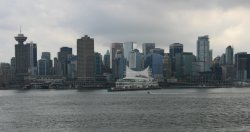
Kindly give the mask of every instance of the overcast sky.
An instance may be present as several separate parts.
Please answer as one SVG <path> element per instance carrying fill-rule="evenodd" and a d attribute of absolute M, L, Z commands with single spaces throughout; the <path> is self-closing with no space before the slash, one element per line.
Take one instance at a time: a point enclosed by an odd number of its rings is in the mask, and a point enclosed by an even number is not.
<path fill-rule="evenodd" d="M 250 52 L 250 0 L 211 0 L 207 1 L 201 0 L 1 0 L 0 3 L 0 60 L 2 62 L 9 62 L 10 58 L 14 56 L 14 46 L 17 42 L 13 39 L 19 32 L 19 25 L 22 25 L 22 33 L 29 38 L 26 42 L 34 41 L 38 45 L 38 59 L 40 59 L 41 52 L 46 51 L 51 52 L 53 57 L 56 55 L 60 47 L 65 46 L 72 47 L 76 55 L 76 39 L 81 37 L 86 34 L 95 39 L 95 51 L 105 53 L 109 48 L 111 43 L 116 42 L 122 42 L 133 41 L 138 43 L 138 48 L 141 48 L 141 43 L 148 42 L 156 42 L 156 47 L 163 48 L 168 52 L 169 45 L 175 42 L 179 42 L 184 44 L 184 51 L 196 53 L 196 42 L 198 36 L 210 35 L 210 46 L 213 51 L 214 57 L 223 53 L 228 45 L 233 45 L 236 52 Z"/>

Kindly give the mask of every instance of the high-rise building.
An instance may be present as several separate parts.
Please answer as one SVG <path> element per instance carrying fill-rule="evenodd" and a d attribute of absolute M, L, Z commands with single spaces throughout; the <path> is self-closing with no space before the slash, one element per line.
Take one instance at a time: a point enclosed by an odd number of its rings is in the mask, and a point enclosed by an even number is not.
<path fill-rule="evenodd" d="M 124 57 L 128 62 L 128 59 L 130 51 L 134 50 L 133 49 L 133 46 L 134 42 L 125 42 L 124 44 L 123 42 L 124 53 Z"/>
<path fill-rule="evenodd" d="M 164 56 L 164 49 L 158 48 L 153 48 L 155 49 L 150 49 L 150 53 L 154 53 L 159 54 L 163 56 Z"/>
<path fill-rule="evenodd" d="M 114 58 L 113 63 L 112 71 L 113 77 L 115 80 L 123 78 L 125 76 L 126 64 L 126 59 L 124 58 L 123 51 L 119 50 L 117 50 Z"/>
<path fill-rule="evenodd" d="M 118 50 L 123 53 L 124 49 L 123 48 L 123 44 L 121 43 L 112 43 L 111 48 L 110 52 L 111 50 L 111 55 L 110 60 L 111 58 L 110 64 L 111 62 L 111 67 L 109 67 L 113 69 L 113 64 L 115 57 L 116 54 Z"/>
<path fill-rule="evenodd" d="M 250 79 L 250 54 L 248 54 L 245 52 L 242 52 L 235 54 L 235 59 L 236 79 L 241 80 L 245 80 Z"/>
<path fill-rule="evenodd" d="M 68 67 L 67 69 L 67 64 L 68 60 L 67 60 L 69 55 L 72 55 L 72 48 L 66 47 L 62 47 L 61 49 L 60 47 L 60 52 L 58 52 L 58 60 L 61 65 L 62 75 L 66 77 L 68 73 L 67 71 Z"/>
<path fill-rule="evenodd" d="M 169 48 L 169 54 L 170 52 L 169 56 L 170 54 L 171 64 L 171 72 L 172 70 L 171 76 L 175 76 L 176 72 L 176 54 L 181 53 L 183 53 L 183 44 L 178 43 L 174 43 L 170 45 Z"/>
<path fill-rule="evenodd" d="M 61 76 L 63 75 L 62 71 L 62 67 L 60 66 L 62 66 L 58 59 L 58 58 L 55 57 L 54 60 L 54 68 L 53 69 L 54 75 Z"/>
<path fill-rule="evenodd" d="M 149 54 L 151 49 L 155 49 L 155 43 L 143 43 L 142 46 L 143 56 L 145 57 Z"/>
<path fill-rule="evenodd" d="M 233 59 L 234 51 L 232 46 L 228 46 L 226 49 L 225 60 L 227 65 L 233 65 Z"/>
<path fill-rule="evenodd" d="M 95 53 L 95 71 L 96 75 L 102 75 L 103 71 L 102 55 L 100 53 L 96 52 Z"/>
<path fill-rule="evenodd" d="M 43 76 L 52 75 L 52 61 L 50 57 L 50 52 L 42 52 L 42 54 L 41 58 L 38 62 L 38 75 Z"/>
<path fill-rule="evenodd" d="M 222 54 L 220 58 L 220 63 L 218 64 L 222 65 L 225 65 L 226 63 L 226 55 L 224 54 Z"/>
<path fill-rule="evenodd" d="M 154 78 L 160 80 L 158 81 L 163 81 L 163 59 L 164 57 L 162 55 L 154 53 L 150 53 L 152 54 L 147 55 L 151 57 L 147 58 L 150 61 L 149 66 L 152 70 L 152 74 Z"/>
<path fill-rule="evenodd" d="M 14 81 L 15 76 L 13 67 L 8 63 L 0 63 L 0 83 L 2 87 L 6 87 L 7 83 L 8 85 L 13 79 Z"/>
<path fill-rule="evenodd" d="M 105 70 L 110 69 L 110 53 L 108 49 L 104 56 L 104 68 Z"/>
<path fill-rule="evenodd" d="M 36 74 L 37 62 L 37 48 L 36 44 L 32 42 L 30 43 L 24 44 L 24 41 L 26 41 L 27 37 L 26 37 L 21 33 L 15 37 L 16 41 L 18 41 L 18 44 L 15 45 L 15 51 L 16 67 L 15 72 L 17 76 L 17 79 L 21 81 L 25 78 L 23 77 L 29 75 L 34 75 Z"/>
<path fill-rule="evenodd" d="M 42 52 L 41 58 L 44 59 L 51 60 L 51 56 L 50 52 Z"/>
<path fill-rule="evenodd" d="M 11 67 L 15 69 L 16 67 L 16 59 L 17 58 L 13 57 L 11 59 L 10 65 L 11 63 Z"/>
<path fill-rule="evenodd" d="M 67 68 L 68 70 L 67 69 L 68 73 L 67 78 L 70 79 L 76 79 L 77 77 L 77 56 L 75 55 L 69 55 L 68 58 L 68 62 L 67 66 L 68 64 Z"/>
<path fill-rule="evenodd" d="M 90 36 L 85 35 L 85 36 L 79 39 L 77 39 L 77 74 L 78 78 L 91 78 L 95 77 L 95 62 L 94 45 L 94 39 L 89 37 Z"/>
<path fill-rule="evenodd" d="M 45 76 L 49 75 L 49 70 L 50 72 L 48 60 L 46 59 L 41 59 L 39 60 L 38 61 L 38 75 L 41 76 Z"/>
<path fill-rule="evenodd" d="M 169 53 L 165 53 L 164 55 L 163 62 L 163 75 L 165 79 L 170 79 L 171 77 L 171 72 L 172 74 L 171 70 L 172 68 L 171 67 L 171 63 L 170 54 Z"/>
<path fill-rule="evenodd" d="M 180 53 L 176 54 L 176 77 L 179 78 L 183 78 L 188 77 L 192 75 L 192 65 L 194 61 L 195 63 L 195 57 L 192 53 L 188 52 L 183 52 L 185 53 Z"/>
<path fill-rule="evenodd" d="M 206 36 L 202 36 L 198 37 L 197 44 L 197 61 L 202 63 L 201 71 L 200 72 L 212 71 L 210 70 L 212 59 L 211 61 L 212 56 L 212 52 L 210 51 L 209 44 L 209 37 L 207 34 Z"/>
<path fill-rule="evenodd" d="M 133 51 L 130 51 L 128 59 L 129 64 L 129 68 L 135 70 L 135 71 L 139 71 L 143 68 L 140 66 L 142 66 L 141 62 L 142 63 L 141 59 L 142 61 L 142 56 L 138 49 L 134 49 Z"/>

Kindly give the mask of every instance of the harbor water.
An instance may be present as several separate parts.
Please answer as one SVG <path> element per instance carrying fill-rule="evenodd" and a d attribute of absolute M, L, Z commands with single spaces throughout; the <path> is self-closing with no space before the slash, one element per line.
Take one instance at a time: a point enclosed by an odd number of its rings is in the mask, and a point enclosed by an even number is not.
<path fill-rule="evenodd" d="M 7 132 L 69 132 L 86 131 L 115 132 L 121 131 L 128 132 L 142 131 L 147 132 L 160 132 L 171 131 L 175 132 L 182 131 L 198 132 L 203 131 L 246 131 L 250 130 L 250 88 L 219 88 L 215 89 L 166 89 L 139 91 L 107 92 L 107 90 L 23 90 L 0 90 L 0 131 Z"/>

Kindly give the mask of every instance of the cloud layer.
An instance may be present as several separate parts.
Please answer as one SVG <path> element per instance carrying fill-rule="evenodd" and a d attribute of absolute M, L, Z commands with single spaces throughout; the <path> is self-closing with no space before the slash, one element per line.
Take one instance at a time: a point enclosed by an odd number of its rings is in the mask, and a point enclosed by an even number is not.
<path fill-rule="evenodd" d="M 119 42 L 134 41 L 140 44 L 146 42 L 155 42 L 157 47 L 164 48 L 168 53 L 168 46 L 176 41 L 184 44 L 184 51 L 196 52 L 196 41 L 198 36 L 205 35 L 210 35 L 210 46 L 213 50 L 214 56 L 219 55 L 225 51 L 226 46 L 233 45 L 236 52 L 245 51 L 250 51 L 248 44 L 250 41 L 249 37 L 250 21 L 249 13 L 250 1 L 244 0 L 212 0 L 208 1 L 194 0 L 180 0 L 176 1 L 170 0 L 104 0 L 76 0 L 72 1 L 66 0 L 38 0 L 34 1 L 30 0 L 0 0 L 0 42 L 1 46 L 0 51 L 0 61 L 10 62 L 9 60 L 14 54 L 14 46 L 15 42 L 14 37 L 19 31 L 19 25 L 21 24 L 23 28 L 23 32 L 28 38 L 27 42 L 32 41 L 38 44 L 38 58 L 40 58 L 40 53 L 44 51 L 52 52 L 52 56 L 56 56 L 61 46 L 68 46 L 74 48 L 74 53 L 76 50 L 76 39 L 87 34 L 95 39 L 95 50 L 104 54 L 112 42 Z"/>

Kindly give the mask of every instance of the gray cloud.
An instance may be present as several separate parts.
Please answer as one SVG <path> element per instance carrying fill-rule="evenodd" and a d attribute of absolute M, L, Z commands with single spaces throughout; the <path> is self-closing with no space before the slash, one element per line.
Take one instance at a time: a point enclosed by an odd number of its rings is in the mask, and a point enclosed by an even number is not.
<path fill-rule="evenodd" d="M 180 42 L 184 44 L 184 49 L 195 53 L 196 49 L 196 40 L 198 36 L 207 34 L 211 36 L 211 47 L 214 51 L 215 55 L 223 53 L 227 44 L 233 44 L 237 51 L 246 51 L 250 49 L 245 48 L 249 41 L 247 34 L 250 33 L 247 29 L 250 28 L 248 24 L 250 22 L 249 9 L 250 1 L 244 0 L 212 0 L 208 1 L 194 0 L 179 0 L 175 1 L 171 0 L 105 0 L 76 0 L 72 1 L 64 0 L 55 0 L 51 1 L 45 0 L 39 0 L 35 1 L 29 0 L 2 0 L 0 3 L 0 41 L 2 48 L 0 50 L 0 61 L 9 61 L 10 57 L 14 56 L 14 44 L 16 43 L 13 37 L 19 31 L 18 27 L 22 23 L 24 34 L 29 37 L 28 41 L 32 40 L 38 44 L 39 52 L 46 51 L 51 51 L 54 57 L 61 46 L 67 46 L 76 48 L 76 39 L 86 34 L 95 38 L 95 45 L 96 51 L 103 53 L 109 48 L 111 42 L 117 42 L 134 41 L 140 44 L 144 42 L 155 42 L 158 47 L 168 49 L 169 44 L 176 42 Z M 9 48 L 11 52 L 4 53 Z"/>

